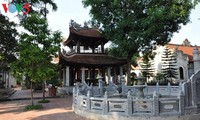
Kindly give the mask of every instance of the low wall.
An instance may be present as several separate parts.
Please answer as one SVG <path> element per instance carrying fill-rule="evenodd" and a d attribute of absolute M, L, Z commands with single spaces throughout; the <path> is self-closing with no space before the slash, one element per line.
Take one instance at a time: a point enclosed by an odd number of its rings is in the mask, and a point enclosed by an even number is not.
<path fill-rule="evenodd" d="M 172 86 L 169 84 L 166 86 L 161 86 L 158 84 L 155 86 L 146 86 L 143 91 L 145 95 L 152 95 L 155 90 L 156 92 L 157 93 L 163 95 L 170 95 L 177 96 L 182 89 L 182 85 L 181 84 L 178 86 Z M 133 93 L 137 92 L 136 91 L 135 87 L 133 86 L 126 86 L 125 88 L 126 90 L 126 94 L 129 90 L 130 91 Z"/>
<path fill-rule="evenodd" d="M 89 118 L 87 119 L 100 120 L 199 120 L 200 118 L 200 114 L 189 115 L 185 115 L 179 116 L 181 115 L 173 116 L 155 116 L 157 117 L 151 116 L 142 116 L 144 117 L 139 116 L 129 117 L 125 116 L 113 115 L 108 115 L 93 113 L 87 111 L 79 110 L 75 110 L 75 113 L 84 117 Z"/>
<path fill-rule="evenodd" d="M 103 86 L 101 77 L 99 80 L 99 86 L 97 87 L 89 86 L 84 83 L 81 85 L 74 87 L 73 92 L 73 103 L 72 107 L 77 114 L 93 119 L 113 119 L 118 120 L 125 119 L 130 120 L 128 119 L 141 120 L 200 120 L 200 76 L 200 70 L 194 74 L 188 81 L 178 86 L 172 86 L 169 84 L 166 86 L 159 86 L 158 84 L 155 86 L 140 85 L 136 86 L 126 86 L 123 78 L 122 78 L 120 87 L 119 87 L 111 82 L 106 86 Z"/>
<path fill-rule="evenodd" d="M 130 95 L 129 91 L 128 94 L 126 98 L 118 96 L 110 96 L 109 97 L 107 93 L 105 93 L 104 97 L 91 97 L 91 95 L 90 90 L 87 94 L 87 96 L 83 95 L 80 95 L 78 91 L 77 93 L 74 89 L 73 98 L 73 107 L 75 112 L 77 111 L 84 111 L 90 113 L 94 113 L 107 115 L 124 116 L 130 117 L 133 116 L 153 116 L 174 115 L 180 115 L 184 114 L 184 109 L 180 106 L 184 106 L 184 100 L 183 95 L 179 95 L 178 97 L 164 98 L 159 97 L 158 95 L 154 94 L 152 98 L 140 99 L 135 99 Z"/>

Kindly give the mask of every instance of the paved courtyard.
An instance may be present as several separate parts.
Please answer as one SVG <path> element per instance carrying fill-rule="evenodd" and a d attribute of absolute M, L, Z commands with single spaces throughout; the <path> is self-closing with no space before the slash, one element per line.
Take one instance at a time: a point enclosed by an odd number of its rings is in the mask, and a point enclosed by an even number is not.
<path fill-rule="evenodd" d="M 75 114 L 72 110 L 72 96 L 68 96 L 67 98 L 49 98 L 47 99 L 51 101 L 48 103 L 43 103 L 43 110 L 24 111 L 24 107 L 31 104 L 31 101 L 29 100 L 15 100 L 4 102 L 0 102 L 0 120 L 89 120 Z M 14 96 L 19 99 L 21 95 L 21 98 L 26 97 L 28 97 L 28 95 L 30 91 L 26 90 L 17 90 L 17 92 L 10 98 L 15 99 Z M 42 100 L 40 99 L 35 99 L 33 103 L 38 104 L 37 101 Z M 40 96 L 39 93 L 36 93 L 38 98 Z"/>

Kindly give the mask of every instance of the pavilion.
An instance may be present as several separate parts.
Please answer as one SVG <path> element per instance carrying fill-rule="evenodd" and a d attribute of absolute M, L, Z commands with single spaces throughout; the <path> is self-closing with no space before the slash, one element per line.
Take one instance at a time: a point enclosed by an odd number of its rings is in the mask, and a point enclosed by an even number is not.
<path fill-rule="evenodd" d="M 108 40 L 100 35 L 99 29 L 79 27 L 71 26 L 70 25 L 69 31 L 69 35 L 68 40 L 64 41 L 63 45 L 68 47 L 70 51 L 63 50 L 59 52 L 59 64 L 61 64 L 62 70 L 62 77 L 64 86 L 71 86 L 75 85 L 76 82 L 86 82 L 87 84 L 91 84 L 95 85 L 98 83 L 98 79 L 96 79 L 100 76 L 103 77 L 103 81 L 111 80 L 115 83 L 119 82 L 118 75 L 123 75 L 124 72 L 123 67 L 127 63 L 126 59 L 115 58 L 115 57 L 108 55 L 105 51 L 104 45 L 108 42 Z"/>

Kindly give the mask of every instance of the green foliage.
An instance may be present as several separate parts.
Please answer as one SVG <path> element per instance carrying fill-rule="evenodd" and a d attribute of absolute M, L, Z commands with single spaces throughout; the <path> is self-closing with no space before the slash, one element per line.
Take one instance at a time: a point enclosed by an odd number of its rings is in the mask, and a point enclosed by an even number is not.
<path fill-rule="evenodd" d="M 172 0 L 168 1 L 164 0 L 146 0 L 142 1 L 134 0 L 123 0 L 125 1 L 117 0 L 83 0 L 84 7 L 91 7 L 90 13 L 93 19 L 98 21 L 102 25 L 101 30 L 103 35 L 117 45 L 118 48 L 123 50 L 123 54 L 127 56 L 130 60 L 135 52 L 149 50 L 153 49 L 155 45 L 163 45 L 167 43 L 171 40 L 172 34 L 180 29 L 180 24 L 185 24 L 189 22 L 189 15 L 191 11 L 195 4 L 188 0 Z"/>
<path fill-rule="evenodd" d="M 118 47 L 113 45 L 111 47 L 107 48 L 107 50 L 108 54 L 109 54 L 115 57 L 119 57 L 123 58 L 126 57 L 126 53 L 125 52 L 124 54 L 122 49 L 118 49 Z"/>
<path fill-rule="evenodd" d="M 56 56 L 57 56 L 57 52 L 60 48 L 61 37 L 61 33 L 59 31 L 53 32 L 48 28 L 48 24 L 46 18 L 39 14 L 31 14 L 23 21 L 21 21 L 21 25 L 28 31 L 21 33 L 19 43 L 19 56 L 17 61 L 12 64 L 11 63 L 11 68 L 15 77 L 20 78 L 24 75 L 30 80 L 31 84 L 31 90 L 32 88 L 32 82 L 37 83 L 44 83 L 45 80 L 49 80 L 53 77 L 54 77 L 57 71 L 55 71 L 55 67 L 51 62 L 52 58 Z M 32 93 L 31 91 L 31 96 L 33 96 Z M 44 95 L 44 91 L 43 89 L 43 93 Z M 32 104 L 33 106 L 33 102 L 32 100 Z M 45 95 L 42 96 L 45 97 Z"/>
<path fill-rule="evenodd" d="M 52 0 L 27 0 L 29 1 L 25 0 L 12 0 L 13 3 L 24 4 L 24 3 L 28 3 L 30 4 L 29 8 L 30 6 L 30 13 L 39 13 L 43 15 L 44 16 L 46 16 L 49 12 L 48 8 L 47 10 L 47 5 L 49 9 L 50 8 L 54 11 L 58 10 L 57 9 L 57 6 L 55 2 Z M 24 21 L 25 20 L 27 16 L 23 15 L 19 15 L 17 16 L 21 19 L 20 20 Z"/>
<path fill-rule="evenodd" d="M 149 78 L 152 77 L 153 77 L 154 69 L 154 62 L 151 60 L 152 61 L 146 60 L 144 61 L 141 63 L 140 62 L 140 67 L 143 77 L 145 77 L 145 78 L 147 82 Z"/>
<path fill-rule="evenodd" d="M 161 73 L 157 73 L 155 77 L 157 81 L 162 81 L 164 79 L 164 75 Z"/>
<path fill-rule="evenodd" d="M 27 105 L 24 110 L 26 111 L 33 110 L 39 110 L 43 109 L 43 106 L 41 105 Z"/>
<path fill-rule="evenodd" d="M 94 28 L 98 29 L 100 26 L 100 24 L 95 20 L 88 20 L 90 21 L 86 21 L 84 22 L 84 26 L 82 27 L 89 28 Z"/>
<path fill-rule="evenodd" d="M 59 50 L 60 44 L 61 39 L 60 32 L 56 31 L 57 32 L 53 32 L 48 29 L 48 25 L 46 19 L 40 15 L 38 14 L 33 14 L 29 16 L 28 16 L 26 20 L 20 23 L 30 33 L 25 33 L 25 32 L 20 35 L 19 48 L 19 57 L 18 61 L 17 61 L 11 65 L 13 70 L 14 75 L 18 76 L 16 77 L 21 77 L 23 73 L 33 81 L 37 82 L 51 79 L 52 75 L 54 76 L 55 72 L 54 67 L 54 65 L 50 63 L 52 59 L 52 57 L 57 55 L 57 51 Z"/>
<path fill-rule="evenodd" d="M 84 7 L 91 7 L 90 12 L 92 19 L 98 21 L 101 27 L 101 31 L 103 36 L 108 39 L 112 41 L 123 55 L 128 59 L 127 69 L 128 73 L 127 77 L 129 86 L 130 82 L 130 63 L 132 58 L 134 54 L 139 52 L 139 51 L 143 52 L 150 51 L 155 48 L 156 45 L 163 45 L 170 42 L 172 36 L 174 32 L 180 31 L 181 24 L 185 24 L 189 22 L 189 16 L 192 8 L 196 5 L 193 1 L 189 0 L 145 0 L 141 1 L 135 0 L 83 0 Z"/>
<path fill-rule="evenodd" d="M 47 100 L 42 100 L 38 101 L 38 103 L 49 103 L 51 101 Z"/>
<path fill-rule="evenodd" d="M 162 60 L 162 70 L 161 68 L 162 72 L 163 76 L 164 76 L 166 81 L 168 82 L 169 79 L 171 79 L 171 83 L 173 78 L 176 79 L 178 74 L 178 71 L 176 63 L 176 58 L 175 53 L 173 53 L 170 49 L 166 47 L 165 49 L 164 47 L 164 53 L 163 51 L 161 62 Z"/>
<path fill-rule="evenodd" d="M 11 63 L 12 62 L 16 60 L 15 53 L 17 50 L 17 41 L 16 37 L 18 34 L 16 28 L 15 30 L 16 24 L 14 22 L 10 22 L 8 18 L 9 17 L 6 17 L 1 14 L 0 15 L 0 67 L 2 67 L 1 62 Z"/>
<path fill-rule="evenodd" d="M 154 62 L 153 59 L 155 55 L 152 51 L 145 51 L 145 52 L 142 57 L 142 62 L 140 64 L 141 74 L 142 72 L 143 78 L 144 76 L 147 82 L 149 78 L 154 76 L 154 71 L 155 73 L 154 69 L 155 70 L 154 66 Z"/>

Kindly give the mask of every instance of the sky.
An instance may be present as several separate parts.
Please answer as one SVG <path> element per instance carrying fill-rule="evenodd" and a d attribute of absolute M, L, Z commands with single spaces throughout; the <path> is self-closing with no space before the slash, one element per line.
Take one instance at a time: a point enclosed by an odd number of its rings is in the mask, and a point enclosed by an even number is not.
<path fill-rule="evenodd" d="M 57 11 L 52 13 L 48 15 L 50 27 L 54 29 L 54 30 L 59 29 L 63 32 L 63 36 L 66 38 L 68 37 L 69 31 L 69 25 L 70 19 L 72 19 L 76 21 L 77 23 L 82 24 L 83 24 L 83 22 L 91 19 L 89 13 L 89 8 L 85 9 L 81 1 L 83 0 L 73 0 L 69 2 L 65 0 L 56 0 L 55 2 L 57 3 L 58 9 Z M 181 44 L 186 38 L 190 41 L 192 45 L 198 45 L 200 46 L 200 5 L 199 5 L 194 9 L 193 9 L 191 14 L 190 17 L 191 22 L 184 26 L 182 26 L 178 33 L 174 33 L 173 37 L 170 43 Z"/>
<path fill-rule="evenodd" d="M 82 0 L 69 0 L 71 1 L 65 0 L 54 0 L 58 7 L 58 10 L 55 12 L 50 11 L 50 12 L 47 17 L 48 17 L 49 27 L 53 30 L 59 30 L 62 32 L 62 36 L 65 38 L 67 38 L 69 34 L 69 24 L 70 20 L 73 20 L 80 24 L 83 24 L 85 20 L 86 21 L 90 20 L 91 18 L 89 14 L 89 8 L 84 8 L 83 3 L 82 5 Z M 199 43 L 200 37 L 200 5 L 198 5 L 192 12 L 190 16 L 190 18 L 191 22 L 190 22 L 186 25 L 181 28 L 178 33 L 174 33 L 173 37 L 170 43 L 178 44 L 182 44 L 183 40 L 187 39 L 186 38 L 190 41 L 192 45 L 196 45 L 200 46 L 200 41 Z M 11 20 L 17 21 L 18 18 L 14 17 L 13 13 L 12 15 L 9 15 Z M 4 1 L 7 1 L 5 0 L 0 0 L 0 3 Z"/>

